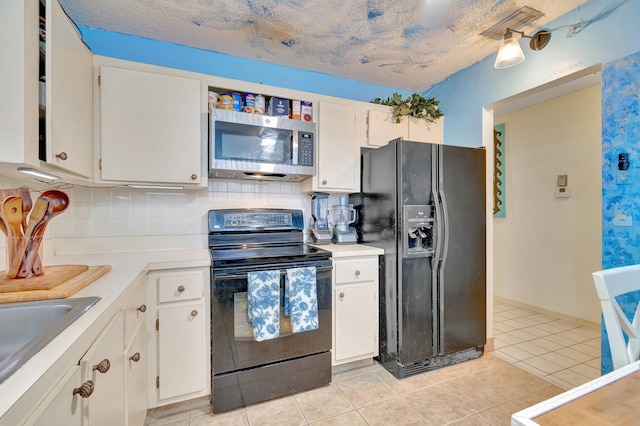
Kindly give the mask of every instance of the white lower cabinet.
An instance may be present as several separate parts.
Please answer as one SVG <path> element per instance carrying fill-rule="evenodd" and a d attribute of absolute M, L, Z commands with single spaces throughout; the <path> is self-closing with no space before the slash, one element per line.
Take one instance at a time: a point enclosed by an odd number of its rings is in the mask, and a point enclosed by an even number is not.
<path fill-rule="evenodd" d="M 144 425 L 147 407 L 146 389 L 146 364 L 147 360 L 145 315 L 146 309 L 146 286 L 142 285 L 108 324 L 78 362 L 69 369 L 44 399 L 25 423 L 29 425 L 66 426 L 72 425 L 93 426 L 110 426 L 115 425 L 140 426 Z"/>
<path fill-rule="evenodd" d="M 199 397 L 210 394 L 211 385 L 210 360 L 210 321 L 209 308 L 205 301 L 209 290 L 209 268 L 187 268 L 149 272 L 148 283 L 150 307 L 156 321 L 150 321 L 148 328 L 148 351 L 156 356 L 149 360 L 148 373 L 148 407 L 155 407 Z"/>
<path fill-rule="evenodd" d="M 95 343 L 80 361 L 83 383 L 93 382 L 93 392 L 87 397 L 82 399 L 87 408 L 83 412 L 83 424 L 98 425 L 111 425 L 126 424 L 124 384 L 124 358 L 123 354 L 124 342 L 124 319 L 121 311 L 119 312 Z"/>
<path fill-rule="evenodd" d="M 125 391 L 126 397 L 127 425 L 144 425 L 147 408 L 147 370 L 148 354 L 146 346 L 146 325 L 143 321 L 138 327 L 134 334 L 133 338 L 125 351 L 125 357 L 124 361 L 125 365 L 126 387 Z"/>
<path fill-rule="evenodd" d="M 46 426 L 80 426 L 82 423 L 81 410 L 81 397 L 77 394 L 76 389 L 81 385 L 81 371 L 79 366 L 76 365 L 69 370 L 55 387 L 51 391 L 38 408 L 26 422 L 27 425 Z"/>
<path fill-rule="evenodd" d="M 333 259 L 334 328 L 333 339 L 332 364 L 337 365 L 374 357 L 378 355 L 378 256 L 358 256 L 337 259 Z"/>

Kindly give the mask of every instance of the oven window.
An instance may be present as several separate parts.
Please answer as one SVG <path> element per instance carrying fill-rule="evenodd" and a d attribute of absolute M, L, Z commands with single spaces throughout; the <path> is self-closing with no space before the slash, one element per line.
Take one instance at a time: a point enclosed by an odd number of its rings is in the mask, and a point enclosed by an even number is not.
<path fill-rule="evenodd" d="M 232 160 L 262 162 L 277 164 L 291 164 L 293 130 L 274 129 L 265 127 L 217 121 L 215 125 L 215 158 L 222 160 Z"/>
<path fill-rule="evenodd" d="M 331 267 L 325 270 L 318 269 L 316 275 L 316 283 L 318 302 L 318 329 L 299 333 L 292 333 L 289 317 L 283 316 L 284 308 L 284 269 L 282 273 L 280 283 L 280 337 L 258 342 L 253 340 L 253 329 L 247 318 L 247 276 L 218 278 L 213 272 L 212 302 L 212 339 L 213 365 L 214 375 L 254 367 L 297 357 L 330 350 L 331 346 L 332 319 L 331 310 Z"/>

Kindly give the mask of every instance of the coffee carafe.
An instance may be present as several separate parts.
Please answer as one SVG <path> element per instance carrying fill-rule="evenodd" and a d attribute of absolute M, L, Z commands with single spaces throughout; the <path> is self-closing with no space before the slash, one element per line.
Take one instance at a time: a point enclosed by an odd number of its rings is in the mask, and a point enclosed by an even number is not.
<path fill-rule="evenodd" d="M 336 244 L 353 244 L 357 243 L 357 234 L 355 228 L 348 226 L 356 220 L 356 212 L 352 204 L 349 204 L 347 195 L 339 197 L 339 204 L 332 206 L 331 211 L 334 226 L 333 227 L 333 236 L 331 241 Z"/>
<path fill-rule="evenodd" d="M 329 244 L 331 241 L 331 233 L 329 229 L 329 220 L 328 194 L 320 193 L 315 193 L 311 196 L 312 204 L 310 226 L 310 236 L 312 241 L 316 244 Z"/>

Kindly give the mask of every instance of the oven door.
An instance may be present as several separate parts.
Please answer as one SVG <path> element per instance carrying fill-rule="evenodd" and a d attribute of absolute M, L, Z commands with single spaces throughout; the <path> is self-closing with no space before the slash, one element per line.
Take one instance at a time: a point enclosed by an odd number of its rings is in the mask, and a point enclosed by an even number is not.
<path fill-rule="evenodd" d="M 280 308 L 281 316 L 279 337 L 259 342 L 253 340 L 253 329 L 247 318 L 247 272 L 256 271 L 255 267 L 248 266 L 223 268 L 212 268 L 211 310 L 212 314 L 212 374 L 217 375 L 266 365 L 286 360 L 330 351 L 332 339 L 331 259 L 319 261 L 293 262 L 261 265 L 259 270 L 280 270 Z M 315 266 L 318 307 L 318 315 L 319 329 L 298 333 L 291 333 L 289 318 L 283 316 L 284 308 L 284 279 L 287 268 Z"/>

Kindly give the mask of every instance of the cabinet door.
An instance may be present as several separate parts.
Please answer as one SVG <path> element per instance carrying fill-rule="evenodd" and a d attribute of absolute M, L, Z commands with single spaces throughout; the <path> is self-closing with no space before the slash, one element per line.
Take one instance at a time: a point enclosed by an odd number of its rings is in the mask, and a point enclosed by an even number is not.
<path fill-rule="evenodd" d="M 100 102 L 101 134 L 101 179 L 107 181 L 189 184 L 199 184 L 201 177 L 201 144 L 200 81 L 192 79 L 103 66 L 101 70 Z"/>
<path fill-rule="evenodd" d="M 77 34 L 75 27 L 56 0 L 48 0 L 46 4 L 47 27 L 46 54 L 46 162 L 86 177 L 92 177 L 93 150 L 92 104 L 92 54 Z"/>
<path fill-rule="evenodd" d="M 203 387 L 203 371 L 204 367 L 202 354 L 205 349 L 203 338 L 205 315 L 204 306 L 202 302 L 186 304 L 159 306 L 158 311 L 159 326 L 158 331 L 158 368 L 159 396 L 160 400 L 202 391 Z"/>
<path fill-rule="evenodd" d="M 74 393 L 74 389 L 78 388 L 81 384 L 81 374 L 80 367 L 76 365 L 67 372 L 56 387 L 52 389 L 49 395 L 33 415 L 26 423 L 38 426 L 81 426 L 81 409 L 82 405 L 80 396 Z"/>
<path fill-rule="evenodd" d="M 126 408 L 128 420 L 127 426 L 140 426 L 144 425 L 147 408 L 146 384 L 147 380 L 147 362 L 148 354 L 146 350 L 145 333 L 146 328 L 143 321 L 135 333 L 135 336 L 126 352 L 125 366 L 126 380 L 126 396 L 127 404 Z"/>
<path fill-rule="evenodd" d="M 432 123 L 422 119 L 408 117 L 404 119 L 408 122 L 408 140 L 441 144 L 443 143 L 443 128 L 444 116 Z"/>
<path fill-rule="evenodd" d="M 358 357 L 362 358 L 367 355 L 373 356 L 375 350 L 376 328 L 377 320 L 374 281 L 357 285 L 348 285 L 336 286 L 334 291 L 335 321 L 335 340 L 334 349 L 336 362 Z"/>
<path fill-rule="evenodd" d="M 80 365 L 83 372 L 83 381 L 92 380 L 94 384 L 94 391 L 88 399 L 87 409 L 84 415 L 83 425 L 87 422 L 92 426 L 101 425 L 108 426 L 125 424 L 125 396 L 123 391 L 125 387 L 124 375 L 124 348 L 123 337 L 124 331 L 123 316 L 120 311 L 81 360 Z M 107 362 L 110 366 L 104 372 Z"/>
<path fill-rule="evenodd" d="M 396 123 L 394 118 L 390 109 L 386 111 L 369 110 L 367 120 L 367 145 L 370 146 L 377 147 L 386 145 L 391 140 L 401 137 L 405 139 L 409 139 L 408 121 L 405 117 L 400 123 Z"/>
<path fill-rule="evenodd" d="M 359 158 L 356 147 L 355 122 L 355 111 L 351 106 L 322 102 L 318 103 L 318 171 L 317 176 L 318 190 L 335 191 L 356 191 L 356 183 L 357 165 Z"/>

